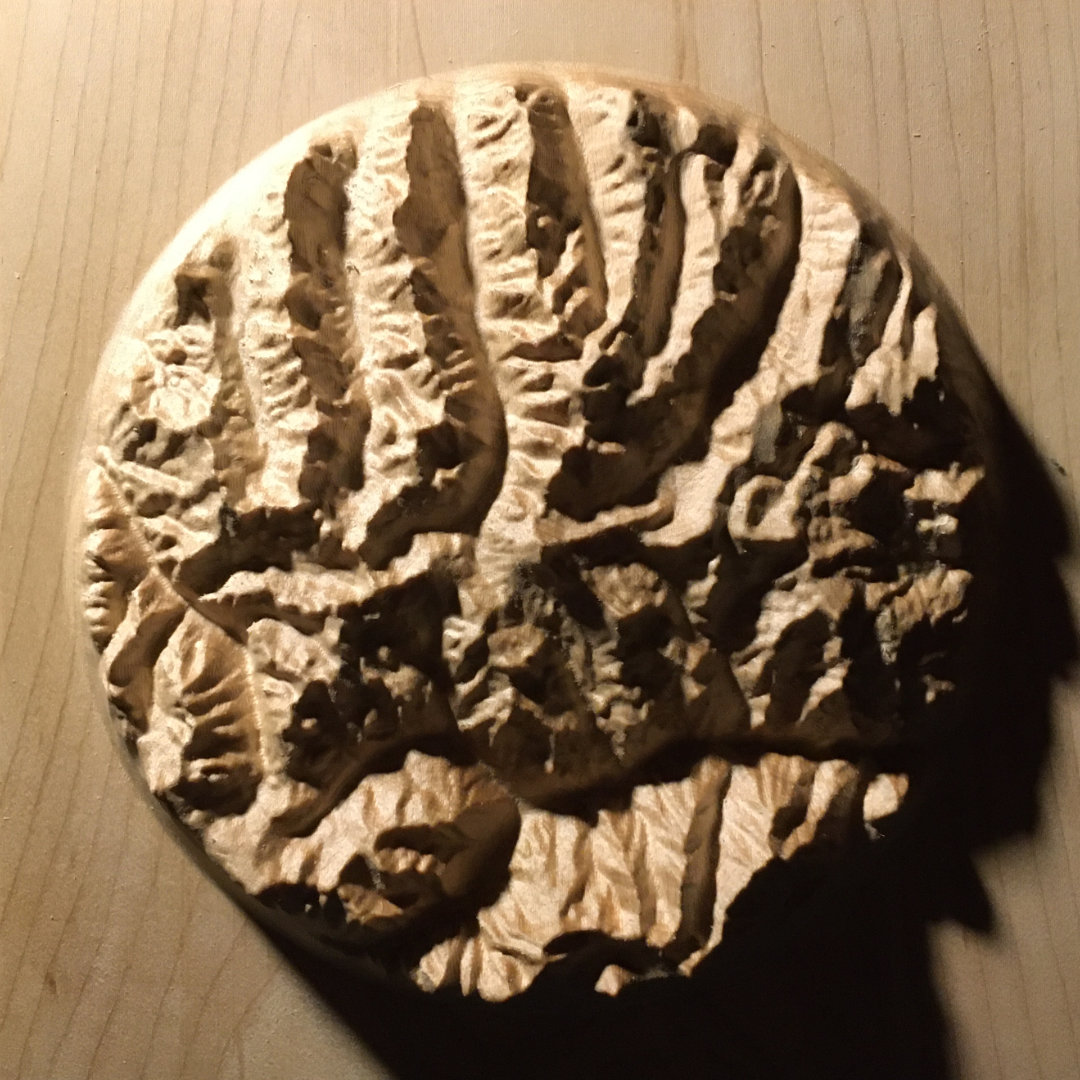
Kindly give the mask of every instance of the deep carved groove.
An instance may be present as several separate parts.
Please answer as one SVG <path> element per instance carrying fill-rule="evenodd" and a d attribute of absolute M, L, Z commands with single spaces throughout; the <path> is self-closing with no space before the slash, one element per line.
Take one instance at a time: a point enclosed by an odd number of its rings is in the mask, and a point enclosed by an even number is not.
<path fill-rule="evenodd" d="M 393 556 L 405 553 L 412 536 L 421 531 L 476 532 L 497 491 L 506 456 L 506 435 L 502 408 L 475 325 L 472 275 L 465 244 L 464 201 L 453 134 L 441 109 L 422 104 L 414 111 L 406 161 L 411 185 L 408 197 L 393 216 L 399 243 L 415 264 L 410 282 L 417 310 L 422 316 L 428 356 L 433 360 L 444 399 L 444 419 L 428 432 L 427 446 L 439 437 L 450 446 L 443 464 L 435 452 L 421 453 L 418 465 L 421 483 L 404 491 L 393 504 L 386 504 L 375 514 L 361 552 L 368 564 L 382 569 Z M 444 472 L 452 478 L 436 484 L 437 475 Z"/>
<path fill-rule="evenodd" d="M 292 281 L 283 299 L 294 325 L 293 347 L 300 360 L 301 371 L 312 391 L 320 417 L 320 423 L 308 436 L 307 450 L 299 482 L 300 495 L 320 507 L 340 489 L 359 489 L 363 483 L 363 444 L 370 418 L 370 407 L 352 377 L 356 366 L 350 294 L 344 267 L 345 218 L 348 208 L 344 185 L 356 166 L 356 148 L 347 140 L 343 146 L 319 145 L 293 169 L 284 193 L 284 210 L 291 247 Z"/>

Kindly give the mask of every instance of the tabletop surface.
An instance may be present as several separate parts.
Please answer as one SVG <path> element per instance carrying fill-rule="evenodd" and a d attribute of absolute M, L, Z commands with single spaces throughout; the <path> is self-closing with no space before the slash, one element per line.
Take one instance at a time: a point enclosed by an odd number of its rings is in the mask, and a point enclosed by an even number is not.
<path fill-rule="evenodd" d="M 1075 529 L 1080 468 L 1080 7 L 1068 0 L 758 0 L 592 0 L 578 3 L 462 0 L 0 0 L 0 1080 L 407 1077 L 468 1076 L 892 1076 L 1066 1080 L 1080 1074 L 1080 694 L 1065 673 L 1071 635 L 1062 605 L 1080 589 L 1075 558 L 1063 550 L 1056 571 L 1044 572 L 1059 531 Z M 949 842 L 917 840 L 842 883 L 780 942 L 745 949 L 718 984 L 562 1010 L 557 994 L 506 1009 L 420 1000 L 329 974 L 271 942 L 191 861 L 135 788 L 98 711 L 73 606 L 64 536 L 83 405 L 102 346 L 137 280 L 190 213 L 240 166 L 305 120 L 400 80 L 485 62 L 581 61 L 689 83 L 760 114 L 849 171 L 916 240 L 958 303 L 993 380 L 1034 449 L 1027 477 L 1012 493 L 1017 600 L 999 637 L 1009 725 L 996 724 L 962 780 Z"/>

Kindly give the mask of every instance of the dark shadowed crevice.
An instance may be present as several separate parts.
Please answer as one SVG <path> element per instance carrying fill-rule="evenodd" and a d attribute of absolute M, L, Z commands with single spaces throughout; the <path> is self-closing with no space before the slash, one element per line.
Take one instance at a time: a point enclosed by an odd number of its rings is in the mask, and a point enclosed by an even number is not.
<path fill-rule="evenodd" d="M 370 422 L 370 407 L 355 376 L 358 350 L 354 338 L 351 291 L 345 269 L 345 226 L 349 207 L 346 185 L 356 166 L 356 148 L 349 140 L 340 145 L 318 144 L 292 170 L 284 194 L 284 212 L 288 227 L 292 279 L 282 301 L 293 324 L 293 348 L 300 361 L 302 375 L 310 387 L 320 420 L 309 435 L 299 482 L 300 494 L 314 506 L 331 512 L 339 490 L 358 490 L 363 484 L 363 448 Z"/>

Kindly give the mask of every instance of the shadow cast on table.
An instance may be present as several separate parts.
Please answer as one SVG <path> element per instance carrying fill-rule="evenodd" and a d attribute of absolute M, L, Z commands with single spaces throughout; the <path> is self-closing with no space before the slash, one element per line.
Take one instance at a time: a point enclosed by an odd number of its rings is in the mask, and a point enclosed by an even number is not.
<path fill-rule="evenodd" d="M 965 723 L 913 789 L 913 796 L 891 828 L 837 870 L 798 860 L 769 864 L 729 911 L 724 943 L 689 979 L 656 979 L 632 985 L 613 1000 L 590 990 L 606 960 L 555 965 L 521 997 L 498 1005 L 345 976 L 284 941 L 278 944 L 319 993 L 401 1080 L 448 1078 L 697 1078 L 949 1078 L 949 1025 L 931 973 L 927 928 L 935 920 L 954 919 L 982 933 L 994 933 L 994 914 L 971 859 L 974 853 L 1007 837 L 1034 832 L 1039 821 L 1038 782 L 1051 747 L 1050 691 L 1076 657 L 1075 633 L 1056 561 L 1070 546 L 1063 511 L 1042 463 L 1003 402 L 998 398 L 1001 491 L 1008 513 L 995 525 L 1002 587 L 982 614 L 991 631 L 972 681 L 974 697 Z"/>

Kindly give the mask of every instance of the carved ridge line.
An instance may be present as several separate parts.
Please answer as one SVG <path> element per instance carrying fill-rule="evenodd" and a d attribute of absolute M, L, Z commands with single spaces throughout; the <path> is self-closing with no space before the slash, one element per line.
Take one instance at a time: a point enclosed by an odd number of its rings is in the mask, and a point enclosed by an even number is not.
<path fill-rule="evenodd" d="M 198 313 L 213 323 L 214 351 L 220 372 L 220 382 L 205 435 L 213 448 L 215 470 L 227 504 L 235 508 L 244 503 L 249 478 L 261 470 L 266 456 L 254 419 L 253 399 L 242 360 L 235 323 L 235 300 L 233 293 L 237 256 L 236 245 L 227 239 L 216 246 L 205 261 L 189 263 L 175 275 L 177 298 L 176 327 L 181 325 Z"/>
<path fill-rule="evenodd" d="M 559 333 L 533 346 L 523 345 L 514 350 L 517 355 L 555 360 L 581 357 L 586 337 L 604 323 L 608 298 L 605 262 L 580 142 L 571 120 L 565 95 L 553 87 L 519 87 L 516 96 L 524 102 L 533 143 L 526 194 L 526 237 L 530 248 L 536 252 L 538 281 L 551 278 L 551 311 L 559 320 Z"/>
<path fill-rule="evenodd" d="M 374 514 L 359 552 L 372 569 L 384 569 L 391 559 L 407 551 L 414 535 L 424 532 L 477 532 L 503 481 L 507 451 L 507 433 L 503 406 L 476 322 L 474 277 L 467 247 L 468 222 L 459 161 L 453 131 L 442 105 L 420 102 L 410 116 L 411 133 L 405 157 L 410 192 L 393 214 L 398 241 L 414 265 L 409 280 L 416 308 L 422 316 L 427 355 L 434 361 L 443 401 L 443 420 L 417 436 L 421 482 L 407 487 L 393 503 L 385 504 Z"/>

